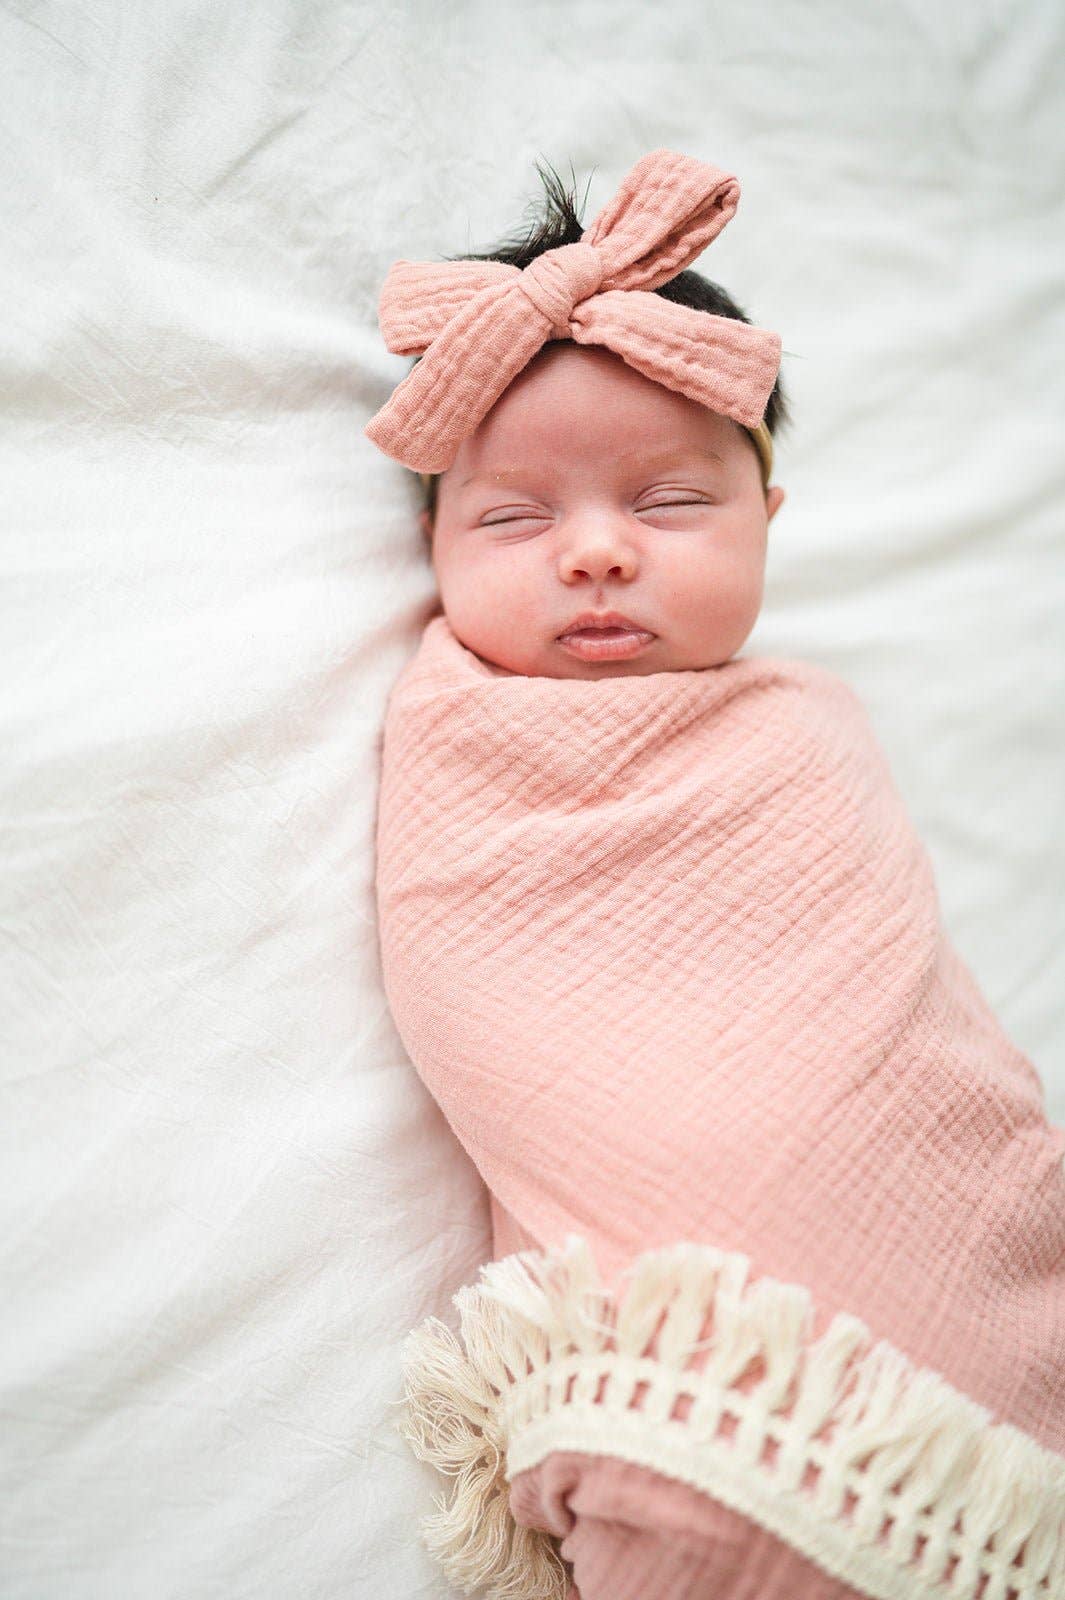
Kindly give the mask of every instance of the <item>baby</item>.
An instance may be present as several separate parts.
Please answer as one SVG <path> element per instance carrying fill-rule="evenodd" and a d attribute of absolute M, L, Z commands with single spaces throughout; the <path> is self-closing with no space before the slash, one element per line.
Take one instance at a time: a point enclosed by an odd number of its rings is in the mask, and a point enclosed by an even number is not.
<path fill-rule="evenodd" d="M 425 1540 L 464 1592 L 580 1600 L 842 1600 L 847 1597 L 1054 1600 L 1065 1593 L 1065 1134 L 1046 1123 L 1039 1074 L 1008 1039 L 942 928 L 931 868 L 856 694 L 809 662 L 738 656 L 761 608 L 768 528 L 785 495 L 771 483 L 772 435 L 786 419 L 777 336 L 751 325 L 726 293 L 685 268 L 736 212 L 737 180 L 707 164 L 661 149 L 639 161 L 588 230 L 550 184 L 548 217 L 525 243 L 444 264 L 397 262 L 381 296 L 389 348 L 422 356 L 366 433 L 423 478 L 430 498 L 421 518 L 443 603 L 388 701 L 378 824 L 377 888 L 384 982 L 405 1047 L 488 1186 L 495 1258 L 456 1298 L 463 1341 L 434 1317 L 408 1337 L 404 1433 L 418 1453 L 458 1479 L 450 1507 L 426 1523 Z"/>

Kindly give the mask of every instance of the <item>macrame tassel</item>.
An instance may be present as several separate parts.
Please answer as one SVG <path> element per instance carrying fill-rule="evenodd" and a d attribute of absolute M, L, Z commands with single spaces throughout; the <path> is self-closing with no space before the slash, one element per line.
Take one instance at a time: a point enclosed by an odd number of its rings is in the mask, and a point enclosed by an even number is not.
<path fill-rule="evenodd" d="M 462 1350 L 452 1331 L 437 1318 L 429 1318 L 404 1341 L 405 1397 L 396 1425 L 416 1455 L 456 1479 L 449 1504 L 434 1496 L 437 1513 L 422 1520 L 422 1541 L 437 1560 L 448 1578 L 467 1594 L 487 1584 L 486 1600 L 564 1600 L 569 1586 L 564 1564 L 557 1553 L 557 1540 L 543 1531 L 527 1529 L 516 1522 L 510 1510 L 504 1438 L 500 1429 L 497 1394 Z M 491 1302 L 485 1303 L 482 1322 L 467 1297 L 463 1319 L 464 1337 L 473 1336 L 474 1348 L 485 1348 L 485 1330 L 493 1325 Z M 500 1356 L 495 1350 L 488 1365 L 498 1371 Z M 517 1360 L 513 1339 L 504 1359 Z"/>
<path fill-rule="evenodd" d="M 744 1256 L 690 1243 L 641 1254 L 629 1269 L 623 1299 L 602 1291 L 587 1240 L 571 1234 L 559 1251 L 519 1253 L 482 1267 L 480 1282 L 456 1293 L 464 1347 L 443 1322 L 431 1317 L 405 1343 L 406 1400 L 400 1429 L 416 1453 L 456 1479 L 451 1501 L 423 1524 L 423 1538 L 450 1578 L 467 1592 L 486 1584 L 486 1600 L 565 1600 L 569 1581 L 554 1536 L 517 1525 L 509 1509 L 509 1476 L 566 1447 L 567 1426 L 594 1427 L 597 1443 L 575 1446 L 610 1453 L 611 1420 L 625 1418 L 623 1457 L 638 1460 L 641 1437 L 651 1457 L 667 1440 L 681 1479 L 699 1487 L 700 1472 L 722 1471 L 718 1422 L 726 1409 L 739 1419 L 726 1455 L 738 1487 L 755 1485 L 781 1513 L 772 1529 L 815 1559 L 831 1548 L 840 1573 L 872 1597 L 953 1600 L 1058 1600 L 1065 1598 L 1065 1460 L 1003 1422 L 932 1370 L 918 1367 L 853 1316 L 838 1313 L 817 1341 L 811 1341 L 812 1299 L 807 1287 L 764 1278 L 748 1284 L 750 1261 Z M 671 1415 L 681 1394 L 694 1401 L 684 1422 Z M 737 1385 L 756 1361 L 762 1376 L 741 1391 Z M 762 1460 L 769 1437 L 779 1445 L 772 1466 Z M 529 1428 L 537 1430 L 535 1449 L 521 1447 Z M 814 1486 L 804 1483 L 810 1465 L 817 1467 Z"/>

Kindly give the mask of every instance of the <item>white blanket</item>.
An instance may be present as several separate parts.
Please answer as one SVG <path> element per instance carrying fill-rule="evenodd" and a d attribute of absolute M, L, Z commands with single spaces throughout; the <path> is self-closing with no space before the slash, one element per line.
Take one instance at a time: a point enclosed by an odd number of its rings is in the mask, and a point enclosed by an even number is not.
<path fill-rule="evenodd" d="M 403 1335 L 433 1311 L 458 1325 L 448 1297 L 491 1252 L 488 1210 L 479 1180 L 404 1056 L 382 996 L 373 910 L 372 830 L 383 703 L 433 604 L 412 479 L 361 438 L 361 427 L 409 366 L 381 346 L 375 296 L 389 262 L 482 248 L 519 225 L 543 158 L 576 183 L 590 217 L 641 153 L 667 144 L 736 171 L 743 191 L 736 221 L 701 262 L 762 325 L 780 330 L 797 425 L 778 442 L 776 479 L 789 494 L 771 529 L 766 607 L 747 650 L 820 660 L 864 698 L 935 867 L 948 927 L 1010 1034 L 1042 1072 L 1050 1120 L 1065 1123 L 1065 840 L 1060 832 L 1065 674 L 1060 262 L 1065 258 L 1065 23 L 1052 6 L 819 8 L 591 5 L 205 3 L 19 0 L 0 14 L 2 479 L 0 921 L 4 943 L 0 1115 L 0 1589 L 6 1600 L 448 1600 L 414 1529 L 438 1484 L 393 1430 Z"/>

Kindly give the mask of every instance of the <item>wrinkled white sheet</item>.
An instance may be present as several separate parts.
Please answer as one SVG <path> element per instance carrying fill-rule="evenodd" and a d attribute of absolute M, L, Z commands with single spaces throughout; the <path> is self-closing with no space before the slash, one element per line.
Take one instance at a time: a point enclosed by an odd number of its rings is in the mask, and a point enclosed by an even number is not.
<path fill-rule="evenodd" d="M 744 651 L 805 655 L 840 672 L 863 694 L 937 869 L 946 922 L 1011 1034 L 1041 1070 L 1052 1121 L 1065 1122 L 1065 758 L 1060 707 L 1065 703 L 1064 18 L 1053 4 L 761 6 L 435 3 L 14 3 L 0 9 L 2 496 L 0 927 L 3 936 L 0 1279 L 0 1590 L 7 1600 L 411 1600 L 449 1595 L 415 1534 L 439 1481 L 393 1433 L 401 1336 L 472 1276 L 490 1241 L 482 1188 L 400 1048 L 380 988 L 372 889 L 378 739 L 385 698 L 433 601 L 411 480 L 359 433 L 408 365 L 382 349 L 375 296 L 389 262 L 483 247 L 520 223 L 539 157 L 577 175 L 589 220 L 639 154 L 668 144 L 738 172 L 744 192 L 737 218 L 698 264 L 782 337 L 796 424 L 777 449 L 788 500 L 773 524 L 765 612 Z"/>

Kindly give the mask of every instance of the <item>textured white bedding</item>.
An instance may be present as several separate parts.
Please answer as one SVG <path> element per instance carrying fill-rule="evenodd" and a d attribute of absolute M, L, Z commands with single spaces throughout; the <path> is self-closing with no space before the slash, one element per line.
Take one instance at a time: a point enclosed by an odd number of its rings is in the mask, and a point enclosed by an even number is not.
<path fill-rule="evenodd" d="M 359 431 L 409 365 L 382 349 L 375 296 L 389 262 L 485 247 L 520 223 L 539 157 L 576 172 L 589 220 L 639 154 L 667 144 L 736 171 L 744 191 L 736 219 L 697 265 L 784 339 L 784 376 L 797 420 L 776 451 L 787 499 L 772 528 L 765 612 L 744 651 L 806 656 L 841 672 L 864 697 L 936 867 L 946 923 L 1010 1032 L 1042 1073 L 1051 1121 L 1065 1122 L 1065 627 L 1065 122 L 1065 18 L 1053 4 L 927 6 L 562 4 L 119 3 L 16 3 L 0 9 L 2 500 L 0 931 L 4 944 L 0 1113 L 0 1590 L 7 1600 L 404 1600 L 448 1594 L 414 1532 L 439 1483 L 392 1431 L 402 1335 L 473 1276 L 490 1240 L 481 1184 L 403 1055 L 380 989 L 372 887 L 378 739 L 385 698 L 433 602 L 410 476 L 378 454 Z"/>

